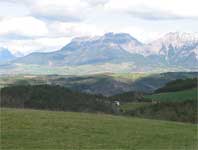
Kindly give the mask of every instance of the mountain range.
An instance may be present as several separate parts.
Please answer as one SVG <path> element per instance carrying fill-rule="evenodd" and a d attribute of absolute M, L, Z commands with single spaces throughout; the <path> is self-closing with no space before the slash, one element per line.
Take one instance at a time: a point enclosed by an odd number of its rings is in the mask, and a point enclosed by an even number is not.
<path fill-rule="evenodd" d="M 138 72 L 138 69 L 145 70 L 149 68 L 178 67 L 191 69 L 193 70 L 198 69 L 198 33 L 186 33 L 170 32 L 162 37 L 147 44 L 145 44 L 137 40 L 137 39 L 126 33 L 107 33 L 102 36 L 88 37 L 81 37 L 75 38 L 68 44 L 64 46 L 64 47 L 57 51 L 47 53 L 37 52 L 32 53 L 24 57 L 19 58 L 11 62 L 11 64 L 24 64 L 52 66 L 56 67 L 59 66 L 68 66 L 91 65 L 95 65 L 108 63 L 117 64 L 126 63 L 131 64 Z"/>
<path fill-rule="evenodd" d="M 1 47 L 0 48 L 0 63 L 2 63 L 13 60 L 16 58 L 15 55 L 12 54 L 8 49 Z"/>

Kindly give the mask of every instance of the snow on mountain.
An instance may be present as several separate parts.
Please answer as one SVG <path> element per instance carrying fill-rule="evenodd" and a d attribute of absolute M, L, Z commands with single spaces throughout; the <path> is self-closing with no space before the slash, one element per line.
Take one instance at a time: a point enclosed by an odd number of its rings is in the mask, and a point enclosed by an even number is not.
<path fill-rule="evenodd" d="M 27 56 L 17 60 L 16 62 L 20 63 L 35 64 L 42 64 L 48 65 L 49 63 L 55 65 L 78 65 L 89 64 L 114 63 L 118 63 L 129 62 L 137 66 L 141 65 L 150 66 L 158 64 L 160 66 L 172 66 L 176 67 L 179 66 L 183 67 L 192 68 L 195 66 L 198 66 L 198 34 L 184 33 L 176 33 L 169 33 L 158 39 L 148 44 L 144 44 L 140 42 L 129 34 L 123 33 L 107 33 L 102 36 L 87 37 L 83 37 L 75 38 L 68 44 L 64 46 L 61 50 L 49 53 L 33 53 Z"/>
<path fill-rule="evenodd" d="M 150 43 L 145 46 L 144 47 L 145 51 L 147 49 L 150 53 L 150 55 L 159 55 L 164 57 L 166 62 L 169 64 L 176 65 L 180 65 L 184 66 L 193 67 L 195 64 L 197 67 L 198 63 L 198 34 L 196 33 L 181 33 L 175 32 L 173 33 L 171 32 L 160 38 Z"/>
<path fill-rule="evenodd" d="M 171 46 L 174 48 L 177 49 L 187 46 L 196 46 L 198 43 L 198 33 L 183 33 L 175 32 L 172 32 L 168 33 L 162 37 L 150 43 L 145 46 L 145 49 L 148 49 L 151 53 L 156 54 L 165 54 L 166 51 L 163 50 L 170 48 L 168 47 Z"/>

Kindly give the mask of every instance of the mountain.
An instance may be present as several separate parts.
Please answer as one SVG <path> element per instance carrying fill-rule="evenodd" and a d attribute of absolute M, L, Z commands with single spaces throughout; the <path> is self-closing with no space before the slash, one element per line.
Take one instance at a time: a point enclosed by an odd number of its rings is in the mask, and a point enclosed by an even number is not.
<path fill-rule="evenodd" d="M 13 68 L 13 64 L 36 65 L 59 67 L 68 66 L 74 66 L 104 64 L 118 64 L 126 63 L 132 65 L 128 70 L 136 72 L 144 72 L 154 70 L 159 70 L 179 68 L 184 71 L 185 70 L 198 70 L 198 35 L 190 33 L 176 33 L 169 33 L 158 39 L 150 43 L 146 44 L 142 43 L 133 37 L 129 34 L 123 33 L 107 33 L 102 36 L 88 37 L 83 37 L 75 38 L 68 44 L 64 46 L 64 47 L 57 51 L 45 53 L 43 52 L 32 53 L 24 57 L 12 61 L 11 65 Z"/>
<path fill-rule="evenodd" d="M 191 34 L 193 33 L 180 33 L 176 32 L 174 33 L 169 33 L 162 37 L 144 46 L 144 49 L 149 51 L 151 56 L 149 57 L 158 55 L 156 56 L 159 58 L 161 57 L 167 65 L 183 66 L 187 67 L 191 67 L 195 65 L 198 66 L 198 35 L 197 33 Z"/>
<path fill-rule="evenodd" d="M 124 49 L 123 47 L 128 44 L 135 46 L 139 46 L 142 45 L 141 43 L 134 38 L 128 34 L 121 33 L 119 34 L 108 33 L 103 36 L 93 37 L 87 37 L 77 38 L 73 39 L 70 43 L 63 47 L 61 50 L 49 53 L 33 53 L 25 57 L 19 59 L 14 62 L 20 63 L 31 64 L 33 64 L 58 66 L 67 65 L 73 65 L 94 64 L 98 64 L 110 62 L 111 63 L 119 63 L 123 62 L 132 61 L 136 59 L 142 59 L 144 58 L 140 55 L 136 54 L 132 54 Z"/>
<path fill-rule="evenodd" d="M 0 47 L 0 63 L 4 63 L 12 60 L 16 58 L 8 49 Z"/>

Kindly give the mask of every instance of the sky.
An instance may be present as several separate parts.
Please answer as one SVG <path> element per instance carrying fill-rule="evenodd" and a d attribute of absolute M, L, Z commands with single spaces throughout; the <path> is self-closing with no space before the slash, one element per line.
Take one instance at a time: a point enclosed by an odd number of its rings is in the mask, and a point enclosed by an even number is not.
<path fill-rule="evenodd" d="M 12 53 L 19 55 L 26 54 L 36 51 L 54 51 L 59 49 L 68 43 L 73 37 L 103 35 L 104 33 L 111 32 L 119 33 L 120 32 L 128 33 L 142 42 L 147 43 L 160 37 L 169 32 L 190 32 L 188 33 L 198 32 L 198 0 L 0 0 L 0 47 L 2 47 L 10 49 Z"/>

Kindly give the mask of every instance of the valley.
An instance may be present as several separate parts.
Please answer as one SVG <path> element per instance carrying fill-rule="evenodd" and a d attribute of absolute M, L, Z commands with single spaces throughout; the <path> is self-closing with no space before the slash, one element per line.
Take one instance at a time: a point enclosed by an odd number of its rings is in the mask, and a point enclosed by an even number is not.
<path fill-rule="evenodd" d="M 198 150 L 198 27 L 198 3 L 194 0 L 135 0 L 28 0 L 0 0 L 0 150 Z"/>
<path fill-rule="evenodd" d="M 75 150 L 102 149 L 106 150 L 113 149 L 131 150 L 166 149 L 170 149 L 193 150 L 197 148 L 196 142 L 198 140 L 196 136 L 197 130 L 197 80 L 198 72 L 194 71 L 185 70 L 178 67 L 169 72 L 170 68 L 157 70 L 138 72 L 133 72 L 132 65 L 126 64 L 117 64 L 113 65 L 109 63 L 107 64 L 102 64 L 78 66 L 47 66 L 27 64 L 21 64 L 17 67 L 13 64 L 8 65 L 2 64 L 0 78 L 1 128 L 0 132 L 1 136 L 1 149 L 9 150 L 14 149 L 18 150 L 23 149 L 66 149 Z"/>
<path fill-rule="evenodd" d="M 0 75 L 0 86 L 13 85 L 17 84 L 18 85 L 38 85 L 42 84 L 59 85 L 70 89 L 76 91 L 88 93 L 93 94 L 101 94 L 105 96 L 110 96 L 121 93 L 131 91 L 138 91 L 148 93 L 152 92 L 157 89 L 165 85 L 166 83 L 177 79 L 194 78 L 198 76 L 198 72 L 170 72 L 166 73 L 110 73 L 102 74 L 80 75 L 82 76 L 76 75 L 58 75 L 54 74 L 48 75 L 27 74 L 11 75 Z"/>
<path fill-rule="evenodd" d="M 28 108 L 52 110 L 86 112 L 93 112 L 108 113 L 118 115 L 136 116 L 146 118 L 184 122 L 197 123 L 197 73 L 179 73 L 146 74 L 127 75 L 103 74 L 88 76 L 59 76 L 55 75 L 47 76 L 24 76 L 8 77 L 6 76 L 1 78 L 1 83 L 10 83 L 7 85 L 2 85 L 1 94 L 1 107 Z M 117 105 L 117 100 L 119 104 Z"/>

